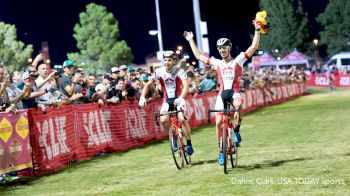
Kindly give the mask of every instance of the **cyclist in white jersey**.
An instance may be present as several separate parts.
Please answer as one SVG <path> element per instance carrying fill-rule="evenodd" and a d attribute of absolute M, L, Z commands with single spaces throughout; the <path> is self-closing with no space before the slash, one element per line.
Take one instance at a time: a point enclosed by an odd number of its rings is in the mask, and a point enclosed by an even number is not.
<path fill-rule="evenodd" d="M 234 59 L 232 58 L 231 53 L 232 44 L 230 40 L 226 38 L 220 38 L 217 42 L 217 48 L 222 60 L 217 59 L 213 57 L 210 58 L 202 54 L 196 45 L 193 39 L 193 33 L 184 31 L 184 38 L 188 41 L 196 59 L 210 66 L 216 70 L 218 75 L 218 79 L 220 83 L 220 90 L 217 97 L 215 107 L 216 110 L 222 110 L 226 108 L 226 103 L 228 102 L 232 103 L 233 99 L 233 105 L 239 112 L 235 112 L 235 122 L 234 139 L 236 143 L 241 142 L 241 137 L 239 131 L 242 118 L 241 113 L 242 100 L 239 89 L 240 84 L 240 80 L 243 68 L 243 64 L 245 63 L 247 59 L 251 57 L 259 46 L 260 34 L 260 26 L 254 21 L 255 32 L 251 46 L 244 52 L 242 52 Z M 216 133 L 219 143 L 219 131 L 220 123 L 222 119 L 222 115 L 216 115 Z M 224 153 L 220 152 L 218 162 L 219 160 L 219 164 L 223 164 L 223 154 Z"/>
<path fill-rule="evenodd" d="M 185 98 L 188 92 L 189 88 L 188 80 L 187 75 L 181 67 L 175 66 L 176 60 L 176 54 L 172 51 L 165 51 L 163 54 L 164 66 L 156 70 L 155 74 L 145 85 L 142 91 L 139 103 L 141 107 L 145 106 L 146 102 L 145 96 L 147 93 L 149 88 L 156 80 L 160 81 L 162 87 L 163 97 L 163 103 L 159 113 L 166 113 L 175 109 L 175 104 L 178 109 L 182 109 L 186 112 L 186 105 Z M 183 113 L 178 113 L 179 121 L 181 122 L 183 131 L 185 136 L 187 140 L 186 150 L 189 155 L 193 154 L 194 151 L 191 142 L 191 130 L 188 121 L 184 119 Z M 161 116 L 160 120 L 163 126 L 164 130 L 168 130 L 170 126 L 168 116 Z"/>

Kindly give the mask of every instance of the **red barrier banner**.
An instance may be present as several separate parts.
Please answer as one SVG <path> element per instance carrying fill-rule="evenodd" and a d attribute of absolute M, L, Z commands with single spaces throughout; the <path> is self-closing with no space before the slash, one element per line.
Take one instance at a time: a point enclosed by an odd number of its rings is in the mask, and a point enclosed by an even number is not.
<path fill-rule="evenodd" d="M 18 111 L 18 114 L 6 113 L 0 113 L 0 174 L 32 167 L 31 151 L 29 141 L 29 129 L 27 115 L 27 111 Z"/>
<path fill-rule="evenodd" d="M 67 106 L 60 108 L 47 108 L 47 112 L 45 115 L 40 109 L 29 109 L 29 120 L 31 129 L 30 133 L 31 137 L 31 142 L 33 153 L 32 152 L 33 159 L 34 171 L 54 171 L 67 165 L 74 159 L 79 148 L 76 144 L 77 140 L 75 130 L 74 106 Z"/>
<path fill-rule="evenodd" d="M 350 74 L 346 74 L 348 75 L 340 75 L 337 77 L 336 84 L 338 87 L 350 87 Z"/>
<path fill-rule="evenodd" d="M 155 140 L 163 140 L 167 138 L 167 131 L 164 131 L 161 126 L 157 126 L 154 118 L 154 114 L 159 111 L 162 103 L 161 99 L 147 103 L 146 107 L 140 109 L 137 103 L 124 102 L 120 104 L 101 107 L 96 104 L 89 104 L 65 106 L 61 108 L 49 108 L 44 115 L 41 110 L 33 109 L 29 109 L 29 116 L 31 128 L 31 143 L 33 150 L 33 156 L 34 172 L 37 174 L 42 174 L 58 170 L 68 165 L 73 162 L 88 159 L 102 152 L 110 152 L 123 151 L 138 147 Z M 296 83 L 283 86 L 275 86 L 267 88 L 248 90 L 242 94 L 243 100 L 243 111 L 248 112 L 260 107 L 285 101 L 291 98 L 302 95 L 306 90 L 305 85 L 301 83 Z M 186 114 L 192 129 L 207 123 L 208 116 L 207 109 L 214 109 L 217 93 L 215 92 L 210 92 L 193 97 L 189 95 L 186 99 L 188 109 Z"/>
<path fill-rule="evenodd" d="M 307 82 L 307 86 L 314 86 L 325 87 L 329 87 L 329 81 L 330 83 L 329 77 L 325 74 L 313 74 L 309 76 Z M 338 87 L 350 87 L 350 74 L 346 74 L 348 75 L 338 75 L 334 76 L 334 84 Z"/>

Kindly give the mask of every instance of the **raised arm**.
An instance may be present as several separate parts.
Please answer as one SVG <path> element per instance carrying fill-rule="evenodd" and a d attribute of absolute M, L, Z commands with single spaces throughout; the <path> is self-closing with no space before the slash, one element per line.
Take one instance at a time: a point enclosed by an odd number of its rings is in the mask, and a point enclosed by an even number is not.
<path fill-rule="evenodd" d="M 258 25 L 255 21 L 253 24 L 255 28 L 255 32 L 251 46 L 246 50 L 246 53 L 250 58 L 258 48 L 260 39 L 260 34 L 259 29 L 260 31 L 260 25 Z"/>
<path fill-rule="evenodd" d="M 185 31 L 184 34 L 185 39 L 189 42 L 191 49 L 196 59 L 206 64 L 208 63 L 209 58 L 203 55 L 196 45 L 193 39 L 193 37 L 194 37 L 192 32 L 189 32 Z"/>

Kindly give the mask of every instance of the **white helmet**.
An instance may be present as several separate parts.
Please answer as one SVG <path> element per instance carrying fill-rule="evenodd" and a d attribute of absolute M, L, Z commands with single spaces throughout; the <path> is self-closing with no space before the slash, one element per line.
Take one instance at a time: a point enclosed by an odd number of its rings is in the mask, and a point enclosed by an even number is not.
<path fill-rule="evenodd" d="M 217 44 L 216 45 L 217 47 L 224 46 L 228 46 L 232 48 L 232 44 L 230 40 L 227 38 L 221 38 L 217 40 Z"/>
<path fill-rule="evenodd" d="M 176 55 L 173 51 L 169 50 L 170 51 L 164 51 L 163 54 L 163 58 L 171 58 L 176 59 Z"/>

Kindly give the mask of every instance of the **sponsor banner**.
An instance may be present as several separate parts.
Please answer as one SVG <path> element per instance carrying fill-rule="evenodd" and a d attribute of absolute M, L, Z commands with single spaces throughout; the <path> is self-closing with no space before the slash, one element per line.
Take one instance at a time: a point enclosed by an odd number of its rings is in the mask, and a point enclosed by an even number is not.
<path fill-rule="evenodd" d="M 7 113 L 0 113 L 0 174 L 32 167 L 31 151 L 29 141 L 29 128 L 28 124 L 27 111 L 23 110 L 18 112 L 17 114 Z"/>
<path fill-rule="evenodd" d="M 309 76 L 307 82 L 307 86 L 312 86 L 325 87 L 329 87 L 330 80 L 328 76 L 325 74 L 313 74 Z M 345 87 L 349 88 L 350 86 L 350 74 L 346 74 L 348 75 L 338 75 L 334 76 L 334 84 L 338 87 Z"/>
<path fill-rule="evenodd" d="M 88 104 L 64 106 L 60 108 L 49 108 L 46 114 L 42 114 L 41 110 L 33 109 L 29 109 L 29 115 L 31 131 L 31 143 L 33 150 L 34 173 L 38 174 L 42 174 L 61 169 L 73 162 L 88 159 L 101 152 L 109 152 L 124 151 L 141 146 L 151 141 L 166 139 L 168 132 L 163 130 L 162 126 L 157 126 L 155 121 L 154 114 L 159 112 L 162 102 L 161 98 L 148 103 L 146 107 L 140 109 L 137 103 L 124 102 L 116 105 L 108 105 L 101 107 L 96 104 Z M 304 84 L 295 83 L 283 86 L 273 86 L 268 88 L 248 90 L 241 94 L 243 99 L 243 111 L 248 112 L 261 107 L 285 101 L 296 96 L 302 95 L 306 89 Z M 216 92 L 201 94 L 194 97 L 190 96 L 186 97 L 187 109 L 186 114 L 192 129 L 208 123 L 208 109 L 214 109 L 215 103 L 217 96 Z M 212 118 L 211 123 L 216 122 Z"/>

